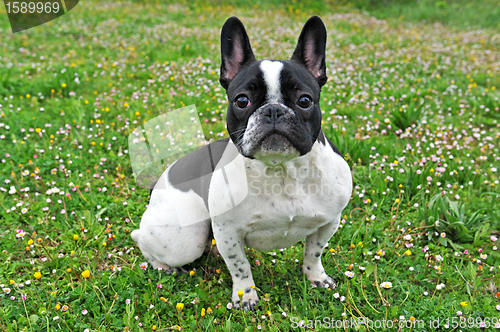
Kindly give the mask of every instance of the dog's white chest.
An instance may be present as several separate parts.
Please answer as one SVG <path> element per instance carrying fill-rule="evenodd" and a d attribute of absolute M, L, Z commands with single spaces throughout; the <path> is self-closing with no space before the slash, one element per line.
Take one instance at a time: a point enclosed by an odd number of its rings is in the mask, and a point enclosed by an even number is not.
<path fill-rule="evenodd" d="M 348 202 L 352 189 L 352 183 L 350 171 L 346 162 L 328 147 L 316 142 L 311 152 L 306 155 L 283 163 L 277 166 L 267 166 L 263 162 L 242 157 L 245 174 L 238 173 L 243 167 L 236 168 L 227 172 L 226 179 L 247 179 L 245 184 L 240 183 L 239 187 L 231 186 L 231 191 L 244 191 L 246 195 L 238 201 L 234 202 L 235 206 L 224 213 L 212 216 L 214 227 L 238 229 L 244 236 L 246 246 L 262 250 L 269 250 L 279 248 L 289 247 L 314 232 L 320 227 L 336 218 Z M 214 176 L 210 191 L 209 200 L 210 210 L 220 210 L 216 208 L 225 201 L 217 194 L 221 194 L 220 178 Z"/>

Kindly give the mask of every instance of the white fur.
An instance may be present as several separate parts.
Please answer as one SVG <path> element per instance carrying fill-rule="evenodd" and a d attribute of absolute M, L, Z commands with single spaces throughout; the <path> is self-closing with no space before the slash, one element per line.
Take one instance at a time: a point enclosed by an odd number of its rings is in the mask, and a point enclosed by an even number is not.
<path fill-rule="evenodd" d="M 352 182 L 350 170 L 346 162 L 328 146 L 316 142 L 311 152 L 303 156 L 295 158 L 276 167 L 270 167 L 258 160 L 242 157 L 245 161 L 245 168 L 236 168 L 231 170 L 240 174 L 231 174 L 227 176 L 234 179 L 247 178 L 248 194 L 245 200 L 225 214 L 211 214 L 212 221 L 219 223 L 224 220 L 231 220 L 231 228 L 239 229 L 245 234 L 246 245 L 261 250 L 268 250 L 289 247 L 314 232 L 320 227 L 331 221 L 335 223 L 337 228 L 340 220 L 331 220 L 333 216 L 338 216 L 349 200 L 352 190 Z M 226 184 L 218 177 L 213 177 L 209 194 L 209 208 L 211 212 L 220 202 L 220 193 L 225 191 Z M 311 190 L 310 195 L 305 192 L 307 185 Z M 253 219 L 259 215 L 263 216 L 261 221 Z M 300 175 L 299 171 L 308 169 Z"/>
<path fill-rule="evenodd" d="M 325 287 L 335 287 L 332 279 L 326 275 L 321 262 L 321 252 L 339 226 L 341 213 L 349 201 L 352 190 L 352 179 L 348 164 L 328 146 L 316 142 L 308 154 L 285 162 L 279 166 L 270 167 L 258 160 L 245 158 L 245 168 L 233 169 L 239 174 L 228 174 L 232 178 L 246 178 L 248 185 L 248 195 L 240 204 L 223 214 L 215 215 L 211 213 L 212 227 L 219 251 L 224 258 L 233 278 L 233 302 L 239 303 L 238 290 L 247 290 L 254 284 L 250 267 L 245 254 L 244 245 L 261 250 L 268 250 L 288 247 L 306 238 L 303 270 L 309 280 Z M 218 177 L 213 177 L 209 194 L 209 210 L 218 205 L 219 193 L 224 191 L 226 184 Z M 243 296 L 243 303 L 255 304 L 258 298 L 255 292 L 251 291 Z M 314 187 L 316 191 L 303 192 L 307 186 Z"/>
<path fill-rule="evenodd" d="M 169 167 L 158 181 L 152 193 L 148 207 L 141 220 L 140 229 L 132 232 L 132 237 L 145 256 L 154 268 L 161 267 L 165 268 L 172 267 L 180 267 L 193 261 L 203 254 L 210 234 L 210 217 L 202 198 L 192 191 L 183 192 L 168 184 Z"/>
<path fill-rule="evenodd" d="M 267 86 L 267 103 L 281 103 L 282 99 L 280 79 L 281 71 L 283 68 L 283 63 L 277 61 L 273 61 L 265 60 L 260 63 L 260 68 L 263 73 L 264 80 Z"/>

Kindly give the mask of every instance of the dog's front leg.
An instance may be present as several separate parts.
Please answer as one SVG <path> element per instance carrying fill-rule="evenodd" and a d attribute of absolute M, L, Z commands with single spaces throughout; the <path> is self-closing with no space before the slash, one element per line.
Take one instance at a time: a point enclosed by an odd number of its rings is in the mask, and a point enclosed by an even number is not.
<path fill-rule="evenodd" d="M 233 283 L 232 301 L 238 309 L 241 303 L 242 310 L 250 310 L 255 311 L 258 306 L 259 299 L 255 288 L 250 265 L 246 257 L 243 237 L 235 230 L 228 231 L 214 223 L 213 225 L 214 237 L 217 242 L 217 246 L 220 253 L 224 259 L 232 277 Z M 242 291 L 244 295 L 240 298 L 237 291 Z"/>
<path fill-rule="evenodd" d="M 324 248 L 339 226 L 340 216 L 329 223 L 321 227 L 314 233 L 306 237 L 304 253 L 303 271 L 311 282 L 318 287 L 329 288 L 334 289 L 336 285 L 332 278 L 326 274 L 321 261 L 321 255 Z"/>

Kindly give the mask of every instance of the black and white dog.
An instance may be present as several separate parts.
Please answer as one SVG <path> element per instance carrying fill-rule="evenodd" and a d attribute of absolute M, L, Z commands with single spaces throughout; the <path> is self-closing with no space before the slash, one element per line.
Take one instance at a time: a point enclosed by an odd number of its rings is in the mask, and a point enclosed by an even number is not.
<path fill-rule="evenodd" d="M 303 270 L 309 280 L 319 287 L 335 287 L 334 281 L 325 273 L 321 260 L 322 251 L 338 228 L 342 210 L 346 207 L 352 192 L 352 179 L 349 167 L 335 146 L 326 138 L 321 129 L 320 90 L 327 80 L 325 60 L 326 30 L 320 18 L 314 15 L 305 24 L 291 59 L 286 61 L 256 61 L 243 24 L 235 17 L 229 18 L 222 28 L 220 84 L 226 89 L 229 102 L 227 113 L 227 128 L 230 138 L 212 143 L 180 159 L 165 171 L 152 192 L 150 203 L 141 220 L 140 229 L 132 232 L 132 237 L 153 267 L 180 267 L 199 258 L 214 237 L 233 279 L 232 301 L 244 309 L 254 310 L 258 301 L 250 266 L 245 253 L 245 246 L 261 250 L 268 250 L 290 247 L 305 238 Z M 240 289 L 243 293 L 241 300 L 238 294 Z"/>

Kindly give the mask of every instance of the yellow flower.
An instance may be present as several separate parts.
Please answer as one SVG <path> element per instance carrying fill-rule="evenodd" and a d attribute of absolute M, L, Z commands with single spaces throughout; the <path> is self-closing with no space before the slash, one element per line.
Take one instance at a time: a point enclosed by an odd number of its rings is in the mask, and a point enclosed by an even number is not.
<path fill-rule="evenodd" d="M 62 87 L 65 88 L 66 88 L 67 84 L 66 86 L 66 83 L 62 83 Z"/>
<path fill-rule="evenodd" d="M 90 271 L 88 270 L 86 270 L 81 273 L 82 277 L 86 278 L 87 280 L 90 276 Z"/>
<path fill-rule="evenodd" d="M 10 282 L 10 284 L 15 284 L 15 281 L 11 279 Z"/>
<path fill-rule="evenodd" d="M 166 303 L 167 301 L 168 300 L 163 297 L 160 297 L 160 301 L 161 300 Z"/>
<path fill-rule="evenodd" d="M 37 280 L 41 279 L 42 275 L 40 272 L 36 272 L 35 271 L 34 276 Z"/>
<path fill-rule="evenodd" d="M 212 245 L 215 246 L 216 244 L 216 243 L 215 239 L 212 239 Z"/>
<path fill-rule="evenodd" d="M 211 314 L 212 313 L 212 309 L 209 307 L 206 312 L 208 313 L 206 314 Z"/>
<path fill-rule="evenodd" d="M 240 299 L 242 299 L 244 292 L 243 294 L 243 290 L 239 290 L 238 292 L 237 290 L 237 294 Z"/>
<path fill-rule="evenodd" d="M 74 233 L 73 238 L 76 242 L 77 241 L 79 237 L 76 233 L 75 235 Z"/>
<path fill-rule="evenodd" d="M 189 272 L 190 276 L 194 276 L 195 274 L 196 273 L 192 270 Z"/>
<path fill-rule="evenodd" d="M 413 322 L 415 321 L 415 317 L 413 316 L 412 315 L 409 319 Z"/>
<path fill-rule="evenodd" d="M 153 332 L 154 331 L 157 329 L 156 325 L 153 325 L 152 328 Z"/>
<path fill-rule="evenodd" d="M 58 303 L 55 307 L 56 311 L 60 309 L 61 307 L 62 306 Z"/>
<path fill-rule="evenodd" d="M 399 198 L 395 200 L 395 203 L 398 204 L 400 202 Z"/>
<path fill-rule="evenodd" d="M 410 256 L 411 255 L 411 251 L 410 250 L 406 250 L 408 251 L 405 251 L 405 255 Z"/>
<path fill-rule="evenodd" d="M 178 311 L 182 311 L 184 307 L 184 304 L 182 303 L 178 303 L 177 302 L 176 307 Z"/>
<path fill-rule="evenodd" d="M 34 242 L 31 238 L 28 242 L 28 245 L 32 245 Z"/>
<path fill-rule="evenodd" d="M 467 302 L 465 301 L 461 302 L 460 301 L 460 305 L 464 307 L 467 306 Z"/>
<path fill-rule="evenodd" d="M 205 308 L 202 308 L 201 313 L 201 317 L 204 317 L 206 313 L 206 312 Z"/>

